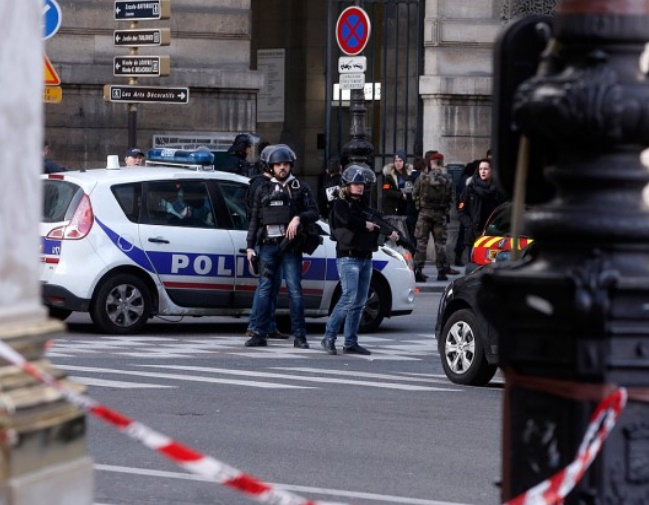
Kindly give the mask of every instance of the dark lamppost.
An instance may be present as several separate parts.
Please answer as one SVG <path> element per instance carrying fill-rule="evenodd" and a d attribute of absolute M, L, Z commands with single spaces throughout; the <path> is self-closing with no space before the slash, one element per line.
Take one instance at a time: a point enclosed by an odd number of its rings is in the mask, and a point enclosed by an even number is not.
<path fill-rule="evenodd" d="M 552 38 L 534 77 L 521 84 L 511 104 L 513 120 L 532 145 L 540 143 L 552 151 L 553 162 L 541 168 L 557 191 L 550 200 L 534 207 L 525 213 L 525 231 L 535 239 L 536 250 L 533 260 L 515 264 L 486 275 L 480 297 L 482 308 L 500 332 L 499 353 L 506 378 L 503 438 L 503 500 L 510 499 L 542 481 L 571 463 L 577 451 L 594 407 L 614 386 L 623 386 L 645 394 L 649 385 L 649 205 L 643 197 L 643 189 L 649 182 L 649 172 L 640 159 L 649 141 L 649 52 L 649 0 L 559 0 Z M 566 500 L 566 504 L 636 505 L 649 503 L 649 404 L 631 400 L 593 465 Z"/>
<path fill-rule="evenodd" d="M 374 147 L 372 143 L 367 136 L 365 119 L 366 113 L 364 89 L 352 89 L 350 95 L 350 110 L 351 116 L 350 135 L 350 139 L 343 147 L 343 155 L 347 157 L 350 163 L 358 163 L 368 165 L 373 171 L 373 159 L 370 166 L 370 161 L 373 157 Z M 358 7 L 363 8 L 364 0 L 356 0 L 354 4 Z"/>

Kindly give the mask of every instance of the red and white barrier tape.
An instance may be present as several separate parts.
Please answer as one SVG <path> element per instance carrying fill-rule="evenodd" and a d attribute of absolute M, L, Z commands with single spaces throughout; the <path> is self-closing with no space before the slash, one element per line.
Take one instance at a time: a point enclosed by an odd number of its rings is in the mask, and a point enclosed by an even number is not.
<path fill-rule="evenodd" d="M 560 505 L 568 494 L 576 485 L 582 477 L 598 453 L 605 439 L 613 428 L 627 401 L 627 392 L 625 388 L 620 388 L 600 402 L 591 418 L 577 455 L 573 462 L 550 478 L 537 485 L 526 492 L 509 501 L 504 505 Z"/>
<path fill-rule="evenodd" d="M 163 455 L 189 472 L 203 477 L 244 494 L 260 502 L 276 505 L 347 505 L 342 503 L 310 501 L 290 492 L 276 488 L 213 458 L 202 454 L 146 426 L 100 404 L 89 397 L 71 390 L 46 372 L 35 366 L 0 339 L 0 356 L 33 377 L 56 390 L 68 401 L 84 411 L 92 414 L 147 447 Z M 593 414 L 577 455 L 572 463 L 549 479 L 504 504 L 509 505 L 559 505 L 579 481 L 599 451 L 603 442 L 613 428 L 627 401 L 626 389 L 620 388 L 603 400 Z"/>
<path fill-rule="evenodd" d="M 89 397 L 71 390 L 46 372 L 36 367 L 0 339 L 0 356 L 9 362 L 19 367 L 25 372 L 59 392 L 63 398 L 83 410 L 94 415 L 143 445 L 161 454 L 189 472 L 206 478 L 231 489 L 238 491 L 259 502 L 277 505 L 346 505 L 341 503 L 311 501 L 293 493 L 274 487 L 219 461 L 180 444 L 166 436 L 146 426 L 100 404 Z"/>

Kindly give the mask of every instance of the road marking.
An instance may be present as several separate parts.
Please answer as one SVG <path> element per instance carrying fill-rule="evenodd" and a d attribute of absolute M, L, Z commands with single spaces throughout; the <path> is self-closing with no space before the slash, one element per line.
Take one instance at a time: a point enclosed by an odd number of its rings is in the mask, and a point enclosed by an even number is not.
<path fill-rule="evenodd" d="M 375 373 L 354 371 L 332 370 L 312 368 L 288 367 L 272 367 L 273 369 L 280 370 L 311 373 L 320 373 L 332 375 L 360 377 L 392 380 L 397 381 L 421 382 L 430 383 L 432 382 L 448 384 L 449 382 L 445 376 L 439 376 L 439 379 L 426 378 L 408 377 L 394 375 Z"/>
<path fill-rule="evenodd" d="M 203 382 L 244 386 L 249 387 L 255 387 L 267 389 L 311 389 L 310 387 L 289 385 L 265 382 L 224 379 L 186 375 L 166 374 L 162 373 L 144 372 L 110 369 L 90 367 L 84 367 L 68 365 L 56 364 L 56 368 L 72 371 L 81 372 L 88 372 L 138 376 L 145 377 L 169 379 L 188 381 Z"/>
<path fill-rule="evenodd" d="M 89 377 L 69 376 L 70 379 L 81 383 L 87 386 L 91 386 L 106 387 L 126 389 L 147 388 L 175 388 L 178 386 L 149 384 L 145 383 L 139 383 L 119 381 L 114 381 Z"/>
<path fill-rule="evenodd" d="M 273 483 L 269 483 L 271 486 L 298 493 L 310 493 L 319 495 L 345 497 L 352 499 L 358 499 L 373 500 L 382 503 L 395 503 L 405 505 L 470 505 L 464 503 L 412 498 L 353 491 L 322 488 Z M 95 464 L 94 468 L 99 471 L 122 473 L 144 476 L 199 481 L 212 482 L 201 476 L 176 472 L 164 471 L 111 465 Z"/>
<path fill-rule="evenodd" d="M 461 391 L 460 389 L 438 388 L 426 386 L 421 386 L 389 383 L 385 383 L 339 379 L 320 377 L 310 377 L 295 375 L 253 371 L 247 371 L 223 369 L 219 368 L 186 366 L 178 365 L 137 365 L 143 367 L 147 367 L 166 368 L 176 370 L 193 371 L 224 374 L 239 376 L 247 376 L 263 378 L 280 379 L 286 379 L 290 380 L 334 384 L 341 384 L 372 387 L 384 389 L 392 389 L 410 391 L 427 391 L 431 392 L 436 391 L 444 392 Z"/>

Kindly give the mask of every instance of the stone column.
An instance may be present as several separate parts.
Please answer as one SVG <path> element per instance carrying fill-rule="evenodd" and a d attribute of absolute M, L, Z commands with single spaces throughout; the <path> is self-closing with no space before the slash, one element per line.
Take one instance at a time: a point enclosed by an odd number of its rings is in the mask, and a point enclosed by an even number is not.
<path fill-rule="evenodd" d="M 37 365 L 60 377 L 44 357 L 45 343 L 65 330 L 61 324 L 50 320 L 40 302 L 38 240 L 38 225 L 43 205 L 38 177 L 42 170 L 43 122 L 43 55 L 41 17 L 42 3 L 37 1 L 3 0 L 0 4 L 0 32 L 3 40 L 0 46 L 0 171 L 4 189 L 0 204 L 0 338 Z M 0 503 L 9 505 L 26 504 L 91 504 L 93 483 L 92 465 L 85 448 L 85 418 L 78 410 L 61 399 L 59 394 L 39 384 L 18 369 L 0 360 Z"/>

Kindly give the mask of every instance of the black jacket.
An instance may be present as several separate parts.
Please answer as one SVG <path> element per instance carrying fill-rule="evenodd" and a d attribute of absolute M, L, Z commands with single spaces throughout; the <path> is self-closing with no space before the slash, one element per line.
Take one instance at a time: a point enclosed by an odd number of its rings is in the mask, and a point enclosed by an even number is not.
<path fill-rule="evenodd" d="M 303 232 L 306 233 L 309 225 L 315 223 L 320 215 L 312 191 L 308 184 L 291 176 L 283 187 L 279 183 L 272 180 L 261 183 L 254 194 L 253 204 L 247 238 L 247 248 L 254 248 L 256 244 L 261 244 L 266 237 L 266 231 L 263 219 L 263 209 L 268 199 L 276 190 L 280 190 L 288 194 L 291 218 L 296 215 L 300 217 L 300 222 Z"/>
<path fill-rule="evenodd" d="M 336 241 L 336 249 L 339 256 L 341 252 L 355 251 L 361 254 L 371 253 L 378 250 L 379 230 L 371 231 L 367 230 L 366 225 L 367 218 L 364 212 L 368 207 L 362 198 L 358 199 L 349 197 L 344 197 L 334 200 L 331 215 L 331 222 L 332 234 Z"/>
<path fill-rule="evenodd" d="M 228 172 L 234 173 L 239 175 L 246 176 L 250 173 L 252 165 L 245 159 L 247 158 L 241 156 L 237 153 L 229 153 L 222 165 L 218 168 L 223 171 Z"/>
<path fill-rule="evenodd" d="M 465 228 L 465 243 L 472 247 L 477 237 L 481 234 L 489 216 L 493 211 L 497 207 L 506 200 L 504 194 L 492 183 L 488 185 L 480 179 L 479 175 L 475 174 L 469 181 L 461 195 L 458 207 L 459 219 Z"/>

